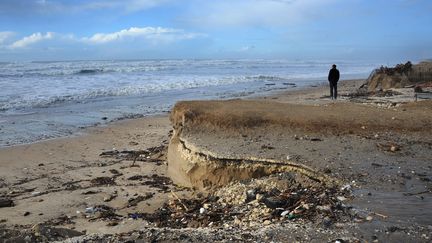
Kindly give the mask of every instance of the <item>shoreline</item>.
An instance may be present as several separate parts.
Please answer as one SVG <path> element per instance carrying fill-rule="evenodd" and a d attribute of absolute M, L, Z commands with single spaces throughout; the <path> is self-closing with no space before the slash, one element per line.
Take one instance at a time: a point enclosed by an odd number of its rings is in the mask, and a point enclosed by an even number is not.
<path fill-rule="evenodd" d="M 60 139 L 74 138 L 87 135 L 92 130 L 96 128 L 104 128 L 112 126 L 121 126 L 123 122 L 127 123 L 129 121 L 144 119 L 150 119 L 154 117 L 169 117 L 169 112 L 162 111 L 155 114 L 149 115 L 143 115 L 137 118 L 132 118 L 124 117 L 109 121 L 107 123 L 90 125 L 84 127 L 72 134 L 58 137 L 49 138 L 27 143 L 16 144 L 0 147 L 0 150 L 20 146 L 24 146 L 44 142 Z M 240 97 L 240 99 L 266 99 L 267 97 L 272 98 L 286 95 L 287 94 L 309 93 L 314 90 L 321 92 L 325 86 L 325 84 L 320 84 L 322 85 L 307 86 L 296 88 L 291 89 L 293 90 L 278 90 L 268 91 L 262 94 L 249 96 L 245 97 Z M 357 79 L 353 80 L 342 80 L 343 83 L 350 82 L 356 82 L 365 79 Z M 227 99 L 239 99 L 234 97 Z M 226 100 L 225 98 L 220 100 Z"/>
<path fill-rule="evenodd" d="M 11 198 L 16 206 L 0 208 L 0 231 L 12 234 L 32 234 L 34 227 L 57 227 L 87 234 L 78 239 L 85 240 L 129 239 L 134 233 L 145 239 L 181 240 L 180 234 L 189 234 L 184 240 L 195 239 L 222 240 L 226 237 L 241 240 L 236 238 L 260 229 L 260 233 L 250 239 L 281 241 L 313 236 L 316 241 L 343 239 L 349 240 L 378 238 L 389 241 L 427 241 L 431 236 L 429 214 L 423 212 L 432 211 L 428 206 L 432 199 L 429 192 L 408 196 L 428 189 L 432 173 L 426 157 L 431 156 L 432 133 L 425 131 L 419 134 L 409 133 L 397 137 L 392 133 L 377 132 L 378 136 L 360 127 L 351 134 L 327 134 L 320 131 L 297 131 L 293 133 L 284 129 L 247 129 L 247 137 L 220 132 L 213 134 L 191 134 L 190 141 L 203 148 L 224 153 L 226 148 L 232 148 L 237 154 L 278 159 L 290 156 L 294 161 L 327 173 L 326 175 L 338 179 L 345 185 L 350 185 L 353 195 L 347 196 L 345 203 L 360 211 L 352 218 L 359 219 L 358 214 L 367 215 L 359 222 L 334 220 L 328 228 L 319 218 L 315 223 L 304 220 L 274 222 L 269 225 L 263 225 L 264 221 L 256 219 L 255 226 L 237 226 L 231 225 L 227 228 L 187 228 L 181 230 L 155 227 L 153 223 L 140 217 L 144 214 L 152 214 L 166 202 L 177 201 L 181 198 L 197 199 L 200 193 L 173 185 L 167 174 L 166 150 L 173 130 L 168 115 L 156 116 L 118 121 L 105 126 L 86 128 L 85 133 L 75 137 L 60 138 L 24 145 L 19 145 L 0 149 L 1 166 L 0 177 L 0 196 Z M 326 85 L 304 89 L 278 92 L 264 97 L 249 99 L 237 99 L 232 101 L 272 102 L 276 105 L 302 105 L 327 109 L 338 108 L 338 112 L 344 113 L 359 105 L 352 102 L 349 95 L 363 80 L 340 82 L 340 100 L 334 101 L 329 99 Z M 378 104 L 362 106 L 365 110 L 385 109 L 398 119 L 399 112 L 412 112 L 408 114 L 422 114 L 422 109 L 397 96 L 388 98 L 391 104 L 395 98 L 402 105 L 382 108 Z M 102 205 L 108 206 L 114 215 L 107 216 L 93 211 Z M 395 152 L 387 151 L 386 145 L 395 143 L 400 149 Z M 135 151 L 140 151 L 142 155 L 134 156 Z M 243 110 L 233 106 L 234 112 Z M 230 101 L 214 101 L 221 104 Z M 398 208 L 399 203 L 407 208 Z M 426 102 L 425 108 L 431 109 Z M 367 98 L 364 102 L 373 102 Z M 315 227 L 321 228 L 315 233 Z M 150 230 L 155 235 L 149 236 Z M 390 229 L 397 229 L 388 233 Z"/>
<path fill-rule="evenodd" d="M 0 94 L 7 98 L 1 102 L 0 129 L 0 146 L 28 143 L 51 138 L 68 136 L 80 131 L 82 127 L 92 126 L 120 118 L 142 114 L 146 115 L 169 111 L 176 101 L 196 99 L 218 99 L 254 97 L 275 90 L 304 86 L 325 80 L 327 65 L 319 61 L 306 64 L 301 61 L 277 60 L 235 60 L 194 60 L 137 60 L 132 62 L 114 61 L 110 64 L 97 61 L 93 62 L 71 63 L 63 65 L 53 63 L 5 66 L 5 72 L 11 77 L 23 82 L 8 82 L 9 78 L 4 80 L 7 84 Z M 371 69 L 378 65 L 368 62 L 346 62 L 344 69 L 347 77 L 366 77 Z M 27 87 L 33 87 L 33 92 L 28 92 Z M 85 70 L 82 74 L 79 70 Z"/>

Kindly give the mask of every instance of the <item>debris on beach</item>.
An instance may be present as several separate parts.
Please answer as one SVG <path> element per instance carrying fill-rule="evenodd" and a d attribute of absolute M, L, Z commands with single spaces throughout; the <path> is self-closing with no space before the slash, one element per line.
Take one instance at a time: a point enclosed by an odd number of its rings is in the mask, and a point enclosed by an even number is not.
<path fill-rule="evenodd" d="M 142 177 L 149 180 L 147 180 L 141 183 L 141 185 L 146 185 L 150 187 L 158 189 L 158 192 L 168 192 L 170 189 L 169 185 L 173 185 L 173 184 L 172 180 L 168 177 L 164 176 L 161 176 L 157 174 L 153 174 L 152 176 L 144 176 Z"/>
<path fill-rule="evenodd" d="M 64 228 L 58 227 L 42 224 L 36 224 L 29 228 L 25 228 L 17 226 L 6 228 L 0 226 L 0 234 L 1 238 L 5 240 L 4 242 L 44 242 L 61 241 L 70 238 L 84 235 L 84 233 L 71 229 Z"/>
<path fill-rule="evenodd" d="M 93 186 L 111 185 L 115 185 L 115 177 L 97 177 L 91 180 L 90 181 Z"/>
<path fill-rule="evenodd" d="M 395 143 L 388 142 L 390 143 L 377 143 L 376 145 L 380 150 L 388 152 L 393 152 L 393 153 L 401 150 L 401 146 Z"/>
<path fill-rule="evenodd" d="M 245 182 L 237 182 L 221 188 L 215 192 L 200 198 L 175 198 L 167 202 L 154 213 L 136 213 L 134 218 L 139 218 L 149 221 L 157 227 L 183 228 L 212 227 L 239 227 L 243 228 L 254 227 L 280 222 L 294 220 L 322 221 L 326 217 L 334 223 L 349 218 L 349 207 L 345 206 L 340 198 L 347 200 L 351 197 L 349 189 L 342 191 L 336 188 L 327 188 L 305 178 L 288 172 L 259 179 L 255 179 Z"/>
<path fill-rule="evenodd" d="M 376 97 L 390 97 L 402 95 L 402 93 L 392 89 L 384 90 L 381 89 L 372 91 L 367 91 L 361 88 L 354 92 L 344 95 L 342 96 L 345 96 L 351 99 L 359 98 Z"/>
<path fill-rule="evenodd" d="M 161 146 L 151 147 L 145 150 L 124 150 L 120 151 L 115 149 L 108 151 L 102 152 L 99 156 L 106 158 L 109 157 L 121 160 L 126 160 L 133 161 L 131 167 L 136 167 L 135 161 L 149 162 L 156 163 L 156 165 L 161 165 L 165 160 L 166 162 L 167 146 L 165 145 L 159 145 Z"/>
<path fill-rule="evenodd" d="M 142 175 L 136 175 L 132 176 L 126 179 L 129 180 L 135 180 L 133 181 L 137 180 L 141 180 L 140 181 L 144 179 L 146 177 Z"/>
<path fill-rule="evenodd" d="M 122 173 L 115 169 L 111 169 L 108 171 L 114 175 L 119 176 L 124 175 Z"/>
<path fill-rule="evenodd" d="M 99 219 L 118 219 L 122 217 L 114 212 L 117 210 L 107 205 L 95 205 L 97 206 L 89 207 L 85 208 L 85 212 L 86 218 L 88 218 L 92 220 Z"/>
<path fill-rule="evenodd" d="M 128 200 L 127 207 L 131 207 L 135 206 L 139 203 L 143 201 L 147 200 L 153 197 L 154 195 L 154 193 L 149 193 L 151 192 L 147 193 L 143 196 L 143 195 L 136 196 L 138 197 L 131 198 Z"/>
<path fill-rule="evenodd" d="M 158 162 L 165 159 L 167 147 L 164 145 L 159 145 L 161 146 L 151 147 L 145 150 L 124 150 L 120 151 L 118 150 L 114 150 L 102 152 L 99 156 L 104 157 L 113 157 L 117 159 L 136 161 Z"/>
<path fill-rule="evenodd" d="M 6 198 L 0 198 L 0 207 L 13 207 L 14 205 L 14 203 L 12 199 Z"/>

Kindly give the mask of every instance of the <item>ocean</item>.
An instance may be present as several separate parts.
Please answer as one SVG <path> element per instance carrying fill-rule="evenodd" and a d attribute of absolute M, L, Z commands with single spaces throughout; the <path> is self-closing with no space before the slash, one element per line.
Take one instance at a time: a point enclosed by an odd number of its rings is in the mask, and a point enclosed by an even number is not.
<path fill-rule="evenodd" d="M 78 134 L 85 127 L 103 125 L 116 120 L 154 115 L 168 112 L 175 102 L 181 100 L 208 99 L 225 99 L 266 95 L 273 91 L 294 89 L 326 82 L 327 74 L 332 62 L 317 62 L 278 60 L 141 60 L 119 61 L 69 61 L 47 62 L 0 62 L 0 147 L 30 143 L 42 140 Z M 342 79 L 366 78 L 374 68 L 378 67 L 379 63 L 351 62 L 337 62 Z"/>

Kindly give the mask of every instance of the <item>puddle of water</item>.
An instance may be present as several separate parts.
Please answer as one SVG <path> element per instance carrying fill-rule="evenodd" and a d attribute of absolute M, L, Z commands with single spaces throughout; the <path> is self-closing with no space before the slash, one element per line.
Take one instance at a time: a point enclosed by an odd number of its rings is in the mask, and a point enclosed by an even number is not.
<path fill-rule="evenodd" d="M 357 209 L 365 209 L 368 211 L 377 213 L 388 216 L 386 219 L 380 218 L 384 221 L 395 223 L 406 222 L 428 225 L 432 225 L 432 195 L 430 192 L 411 196 L 403 195 L 407 192 L 381 192 L 370 190 L 357 190 L 354 192 L 355 198 L 352 203 Z M 371 195 L 367 195 L 370 191 Z M 379 216 L 375 217 L 379 219 Z"/>

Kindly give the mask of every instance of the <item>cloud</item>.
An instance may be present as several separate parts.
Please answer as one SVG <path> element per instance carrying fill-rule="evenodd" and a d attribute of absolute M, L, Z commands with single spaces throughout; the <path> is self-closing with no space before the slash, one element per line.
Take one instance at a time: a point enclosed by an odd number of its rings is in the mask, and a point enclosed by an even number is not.
<path fill-rule="evenodd" d="M 4 32 L 0 32 L 0 46 L 4 43 L 6 43 L 10 38 L 14 36 L 15 33 L 10 31 L 2 31 Z"/>
<path fill-rule="evenodd" d="M 54 37 L 54 33 L 52 32 L 47 32 L 45 35 L 39 32 L 37 33 L 33 33 L 32 35 L 28 36 L 25 37 L 12 43 L 9 47 L 9 48 L 14 49 L 23 48 L 28 47 L 28 46 L 45 40 L 49 40 L 53 38 Z"/>
<path fill-rule="evenodd" d="M 77 37 L 72 34 L 68 34 L 49 32 L 43 33 L 39 32 L 23 37 L 22 38 L 11 42 L 11 37 L 16 34 L 12 32 L 0 32 L 0 47 L 2 45 L 8 49 L 13 50 L 28 48 L 32 47 L 34 48 L 41 47 L 48 49 L 54 46 L 63 47 L 73 45 L 99 45 L 111 43 L 116 43 L 118 44 L 124 42 L 130 45 L 137 44 L 142 45 L 144 41 L 155 45 L 160 44 L 167 44 L 178 41 L 193 39 L 206 36 L 204 34 L 194 33 L 189 33 L 181 29 L 157 27 L 131 27 L 131 28 L 121 30 L 117 32 L 109 33 L 97 33 L 89 37 Z"/>
<path fill-rule="evenodd" d="M 222 0 L 209 2 L 202 0 L 196 0 L 195 7 L 187 15 L 183 16 L 183 20 L 190 22 L 196 25 L 207 26 L 218 26 L 222 27 L 229 26 L 239 27 L 246 26 L 287 26 L 294 25 L 299 22 L 305 21 L 321 17 L 324 8 L 340 0 Z"/>
<path fill-rule="evenodd" d="M 97 33 L 90 37 L 85 37 L 81 39 L 85 42 L 95 44 L 102 44 L 112 42 L 125 40 L 144 39 L 157 41 L 170 42 L 187 39 L 191 39 L 204 35 L 195 33 L 187 33 L 183 30 L 179 29 L 166 28 L 158 27 L 146 27 L 142 28 L 134 27 L 129 28 L 121 30 L 117 32 L 109 33 Z"/>

